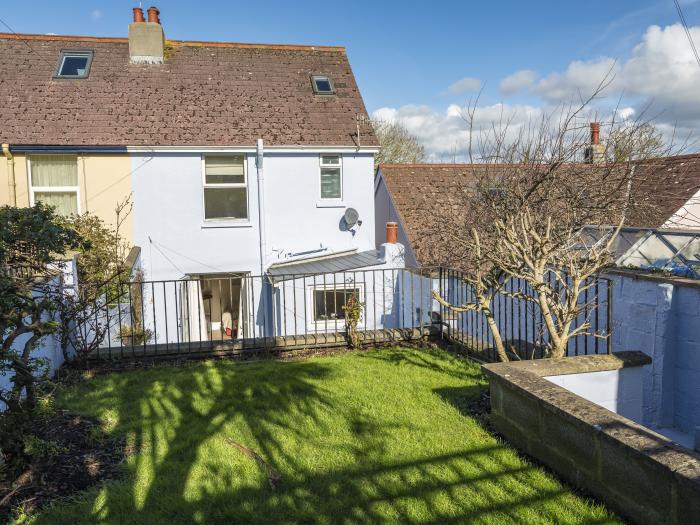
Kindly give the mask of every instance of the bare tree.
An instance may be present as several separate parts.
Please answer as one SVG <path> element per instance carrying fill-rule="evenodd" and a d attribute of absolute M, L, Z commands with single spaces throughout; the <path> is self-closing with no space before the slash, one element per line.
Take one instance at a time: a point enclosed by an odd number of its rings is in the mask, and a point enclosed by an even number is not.
<path fill-rule="evenodd" d="M 373 120 L 372 124 L 376 135 L 380 144 L 380 151 L 375 157 L 375 170 L 380 164 L 387 163 L 420 163 L 425 161 L 425 150 L 424 146 L 420 144 L 419 140 L 407 130 L 405 126 L 398 122 L 391 122 L 380 120 Z"/>
<path fill-rule="evenodd" d="M 628 123 L 624 123 L 611 129 L 607 139 L 606 156 L 609 161 L 617 162 L 633 160 L 647 159 L 662 156 L 667 150 L 662 134 L 652 122 L 640 121 L 636 121 Z"/>
<path fill-rule="evenodd" d="M 441 304 L 456 312 L 474 310 L 482 313 L 492 334 L 499 360 L 508 360 L 516 352 L 508 352 L 493 314 L 493 300 L 498 293 L 514 297 L 534 306 L 541 313 L 547 334 L 544 353 L 555 358 L 565 355 L 569 339 L 582 334 L 601 336 L 608 334 L 592 333 L 589 318 L 596 304 L 593 300 L 596 276 L 613 262 L 612 251 L 616 237 L 631 215 L 645 217 L 650 202 L 639 197 L 638 185 L 659 176 L 652 159 L 670 152 L 671 146 L 662 146 L 649 122 L 620 123 L 613 117 L 605 124 L 611 139 L 607 144 L 591 144 L 587 119 L 588 108 L 606 84 L 602 83 L 594 95 L 576 105 L 562 108 L 516 130 L 507 118 L 479 130 L 474 129 L 476 105 L 470 106 L 465 115 L 469 130 L 470 178 L 465 191 L 452 193 L 451 198 L 461 197 L 460 205 L 434 206 L 425 212 L 427 230 L 437 231 L 434 248 L 450 252 L 456 260 L 451 265 L 463 270 L 462 277 L 472 292 L 459 304 L 434 294 Z M 601 225 L 599 235 L 593 237 L 581 235 L 586 225 Z M 639 179 L 634 175 L 640 164 L 644 166 L 644 178 Z M 480 164 L 473 163 L 477 151 Z"/>

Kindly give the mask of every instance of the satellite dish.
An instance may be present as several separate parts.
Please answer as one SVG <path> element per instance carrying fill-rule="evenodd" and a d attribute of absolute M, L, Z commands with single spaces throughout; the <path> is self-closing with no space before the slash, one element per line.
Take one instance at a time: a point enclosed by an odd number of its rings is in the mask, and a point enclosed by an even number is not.
<path fill-rule="evenodd" d="M 352 208 L 347 208 L 344 214 L 344 220 L 348 228 L 352 228 L 356 224 L 358 223 L 359 215 L 356 209 Z"/>

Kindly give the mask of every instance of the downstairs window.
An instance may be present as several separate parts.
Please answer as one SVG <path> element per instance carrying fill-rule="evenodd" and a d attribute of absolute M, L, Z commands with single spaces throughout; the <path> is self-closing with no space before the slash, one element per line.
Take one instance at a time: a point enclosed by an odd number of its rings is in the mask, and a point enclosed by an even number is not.
<path fill-rule="evenodd" d="M 340 289 L 336 288 L 334 289 L 317 289 L 313 291 L 314 297 L 314 317 L 315 321 L 324 321 L 340 319 L 345 319 L 345 312 L 343 308 L 354 293 L 359 300 L 360 294 L 360 290 L 356 288 L 349 289 L 347 288 Z"/>

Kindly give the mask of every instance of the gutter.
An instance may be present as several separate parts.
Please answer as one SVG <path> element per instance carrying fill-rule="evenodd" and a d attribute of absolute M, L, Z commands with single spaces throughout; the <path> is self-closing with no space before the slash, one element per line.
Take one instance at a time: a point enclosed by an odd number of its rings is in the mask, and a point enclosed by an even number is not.
<path fill-rule="evenodd" d="M 8 168 L 8 181 L 9 199 L 9 203 L 13 206 L 17 206 L 16 186 L 15 173 L 15 163 L 14 158 L 10 150 L 9 144 L 2 144 L 2 150 L 3 154 L 7 160 Z"/>

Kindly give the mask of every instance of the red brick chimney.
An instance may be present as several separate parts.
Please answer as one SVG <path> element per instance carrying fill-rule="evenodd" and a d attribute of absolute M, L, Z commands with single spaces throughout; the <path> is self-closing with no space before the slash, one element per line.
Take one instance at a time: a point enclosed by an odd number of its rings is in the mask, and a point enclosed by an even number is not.
<path fill-rule="evenodd" d="M 393 244 L 398 244 L 398 224 L 395 222 L 386 222 L 386 243 Z"/>
<path fill-rule="evenodd" d="M 605 161 L 605 146 L 600 143 L 600 122 L 590 122 L 590 144 L 585 148 L 584 155 L 584 162 L 589 163 L 597 163 Z"/>
<path fill-rule="evenodd" d="M 141 7 L 136 7 L 134 8 L 133 9 L 133 22 L 136 23 L 141 23 L 145 22 L 145 20 L 143 10 Z"/>
<path fill-rule="evenodd" d="M 149 23 L 153 23 L 160 24 L 159 13 L 158 7 L 152 6 L 147 9 L 148 17 L 148 21 Z"/>

